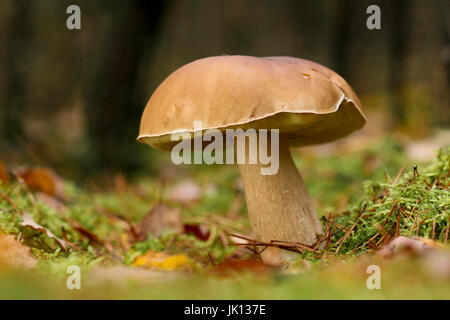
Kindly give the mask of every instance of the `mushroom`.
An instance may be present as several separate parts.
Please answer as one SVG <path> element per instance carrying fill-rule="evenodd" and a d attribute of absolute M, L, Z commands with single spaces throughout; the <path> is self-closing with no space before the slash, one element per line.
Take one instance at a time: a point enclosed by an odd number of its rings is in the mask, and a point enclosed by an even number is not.
<path fill-rule="evenodd" d="M 203 129 L 217 129 L 224 131 L 229 128 L 279 129 L 279 171 L 273 175 L 262 175 L 260 170 L 265 164 L 238 164 L 244 186 L 249 217 L 255 238 L 261 241 L 279 240 L 314 245 L 323 231 L 306 186 L 292 159 L 289 148 L 330 142 L 345 136 L 363 127 L 366 122 L 359 99 L 346 81 L 330 69 L 311 61 L 289 57 L 216 56 L 194 61 L 180 68 L 167 77 L 152 95 L 143 113 L 138 141 L 148 144 L 157 149 L 169 151 L 178 142 L 170 140 L 173 133 L 187 132 L 192 136 L 195 130 L 194 121 L 202 121 Z M 269 260 L 270 249 L 263 251 L 262 259 Z M 283 254 L 282 260 L 289 259 L 289 255 Z"/>

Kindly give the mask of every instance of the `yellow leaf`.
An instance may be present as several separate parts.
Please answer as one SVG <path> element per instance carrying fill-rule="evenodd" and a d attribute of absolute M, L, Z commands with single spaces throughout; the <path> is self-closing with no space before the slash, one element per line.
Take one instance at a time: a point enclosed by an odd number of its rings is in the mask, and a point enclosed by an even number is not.
<path fill-rule="evenodd" d="M 142 255 L 137 257 L 131 265 L 149 268 L 156 268 L 168 271 L 171 271 L 181 269 L 187 269 L 187 265 L 188 259 L 185 255 L 181 254 L 175 255 L 169 255 L 159 252 L 149 251 Z"/>

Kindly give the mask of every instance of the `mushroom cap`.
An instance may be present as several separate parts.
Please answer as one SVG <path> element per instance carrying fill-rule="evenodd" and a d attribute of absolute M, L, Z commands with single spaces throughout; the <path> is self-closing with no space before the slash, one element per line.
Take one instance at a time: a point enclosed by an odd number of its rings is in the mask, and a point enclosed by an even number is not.
<path fill-rule="evenodd" d="M 333 71 L 317 63 L 299 58 L 282 57 L 217 56 L 197 60 L 187 64 L 175 71 L 162 82 L 153 94 L 147 104 L 142 116 L 138 141 L 146 143 L 157 149 L 170 150 L 179 141 L 171 141 L 171 135 L 177 133 L 195 133 L 194 121 L 202 121 L 202 131 L 208 129 L 280 129 L 280 134 L 287 135 L 290 146 L 302 146 L 330 142 L 345 136 L 363 127 L 366 122 L 359 99 L 347 82 Z"/>

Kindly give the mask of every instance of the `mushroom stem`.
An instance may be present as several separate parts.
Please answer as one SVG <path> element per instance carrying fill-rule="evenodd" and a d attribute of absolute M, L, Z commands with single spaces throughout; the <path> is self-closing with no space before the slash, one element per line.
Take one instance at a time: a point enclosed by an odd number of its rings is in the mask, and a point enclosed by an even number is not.
<path fill-rule="evenodd" d="M 244 186 L 249 218 L 253 229 L 254 235 L 258 240 L 265 241 L 277 240 L 299 242 L 308 245 L 314 244 L 317 238 L 322 232 L 322 227 L 313 207 L 313 202 L 301 176 L 292 159 L 287 139 L 280 135 L 279 152 L 279 171 L 273 175 L 262 175 L 260 169 L 265 166 L 261 163 L 253 164 L 238 164 Z M 274 252 L 268 247 L 262 254 L 263 261 L 268 255 Z"/>

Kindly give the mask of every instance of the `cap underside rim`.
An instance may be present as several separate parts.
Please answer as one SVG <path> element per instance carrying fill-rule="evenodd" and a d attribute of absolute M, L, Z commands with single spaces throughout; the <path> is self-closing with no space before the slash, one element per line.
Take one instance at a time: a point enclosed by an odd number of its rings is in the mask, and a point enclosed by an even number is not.
<path fill-rule="evenodd" d="M 361 116 L 364 120 L 364 125 L 367 121 L 367 118 L 358 107 L 356 103 L 351 99 L 347 98 L 340 87 L 342 95 L 337 104 L 331 111 L 327 112 L 320 112 L 316 110 L 312 110 L 304 109 L 300 111 L 287 111 L 279 109 L 269 114 L 256 118 L 252 118 L 245 121 L 235 123 L 224 126 L 217 126 L 213 127 L 201 128 L 201 130 L 191 129 L 178 129 L 168 132 L 157 134 L 143 134 L 138 136 L 137 139 L 138 142 L 145 143 L 143 139 L 150 138 L 158 138 L 169 135 L 187 133 L 194 134 L 198 132 L 202 132 L 206 130 L 223 129 L 230 127 L 238 126 L 247 124 L 251 122 L 257 121 L 274 116 L 278 114 L 284 113 L 299 114 L 313 114 L 322 115 L 338 112 L 340 108 L 344 101 L 347 103 L 351 103 Z"/>

